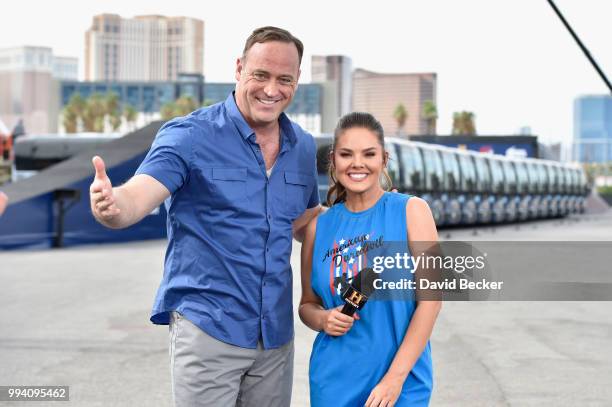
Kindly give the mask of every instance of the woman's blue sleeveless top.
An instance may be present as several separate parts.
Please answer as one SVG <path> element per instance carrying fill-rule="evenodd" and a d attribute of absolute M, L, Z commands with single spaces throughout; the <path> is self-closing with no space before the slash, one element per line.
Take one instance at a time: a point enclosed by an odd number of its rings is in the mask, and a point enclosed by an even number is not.
<path fill-rule="evenodd" d="M 361 319 L 356 321 L 348 333 L 340 337 L 332 337 L 323 332 L 319 333 L 313 345 L 309 368 L 311 406 L 316 407 L 344 406 L 349 407 L 363 406 L 372 390 L 385 375 L 405 335 L 416 306 L 413 298 L 388 299 L 383 296 L 377 299 L 379 292 L 375 292 L 359 313 Z M 340 291 L 347 280 L 363 268 L 372 267 L 373 257 L 363 250 L 367 243 L 372 247 L 385 242 L 406 242 L 407 253 L 406 203 L 410 197 L 402 194 L 386 192 L 373 207 L 358 213 L 351 212 L 340 202 L 318 217 L 313 253 L 311 285 L 314 291 L 321 299 L 325 310 L 344 305 Z M 428 406 L 433 384 L 430 344 L 429 342 L 406 379 L 396 406 Z"/>

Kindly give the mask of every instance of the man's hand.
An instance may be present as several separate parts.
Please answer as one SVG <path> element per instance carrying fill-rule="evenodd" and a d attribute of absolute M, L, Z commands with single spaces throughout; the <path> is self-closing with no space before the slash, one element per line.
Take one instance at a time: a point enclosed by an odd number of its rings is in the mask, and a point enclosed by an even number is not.
<path fill-rule="evenodd" d="M 95 171 L 95 175 L 90 188 L 90 196 L 91 210 L 95 218 L 104 226 L 115 229 L 126 228 L 138 222 L 151 212 L 170 196 L 169 190 L 160 182 L 153 177 L 145 174 L 138 174 L 134 176 L 127 182 L 119 187 L 113 188 L 111 181 L 106 173 L 104 161 L 99 156 L 95 156 L 92 160 Z"/>
<path fill-rule="evenodd" d="M 95 171 L 94 179 L 90 187 L 90 200 L 92 213 L 99 221 L 106 222 L 112 221 L 120 213 L 120 209 L 116 206 L 112 183 L 106 173 L 104 161 L 99 156 L 95 156 L 92 160 Z"/>
<path fill-rule="evenodd" d="M 300 243 L 303 241 L 306 228 L 310 221 L 316 217 L 319 214 L 326 210 L 321 205 L 317 205 L 317 206 L 306 210 L 301 216 L 294 221 L 292 225 L 293 237 L 295 239 Z"/>

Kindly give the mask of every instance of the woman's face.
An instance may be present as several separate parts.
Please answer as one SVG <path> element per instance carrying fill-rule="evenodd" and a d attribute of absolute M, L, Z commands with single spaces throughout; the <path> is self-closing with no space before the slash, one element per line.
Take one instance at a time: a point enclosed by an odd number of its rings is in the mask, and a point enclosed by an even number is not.
<path fill-rule="evenodd" d="M 385 165 L 386 160 L 381 146 L 375 133 L 365 128 L 355 127 L 344 131 L 339 137 L 332 157 L 334 161 L 336 179 L 346 188 L 347 192 L 357 193 L 361 193 L 378 188 L 380 188 L 380 177 Z"/>

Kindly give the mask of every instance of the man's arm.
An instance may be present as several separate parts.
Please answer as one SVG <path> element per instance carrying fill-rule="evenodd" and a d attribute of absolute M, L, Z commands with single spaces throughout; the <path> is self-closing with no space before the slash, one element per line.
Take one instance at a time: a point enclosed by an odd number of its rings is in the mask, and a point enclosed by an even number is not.
<path fill-rule="evenodd" d="M 167 188 L 153 177 L 143 174 L 136 175 L 122 186 L 113 188 L 112 184 L 105 171 L 105 165 L 102 159 L 96 156 L 92 160 L 96 171 L 94 179 L 90 187 L 90 200 L 92 213 L 98 222 L 110 228 L 116 229 L 125 228 L 138 222 L 160 205 L 170 194 Z"/>
<path fill-rule="evenodd" d="M 305 210 L 303 214 L 293 222 L 292 226 L 293 234 L 293 238 L 299 242 L 303 242 L 308 223 L 318 215 L 327 209 L 320 205 L 316 206 Z"/>

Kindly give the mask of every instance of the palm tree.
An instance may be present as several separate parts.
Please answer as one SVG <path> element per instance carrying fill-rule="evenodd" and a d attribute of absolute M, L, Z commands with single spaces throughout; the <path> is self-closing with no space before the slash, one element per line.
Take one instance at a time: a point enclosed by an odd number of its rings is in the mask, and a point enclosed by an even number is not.
<path fill-rule="evenodd" d="M 109 123 L 113 131 L 117 131 L 121 125 L 122 121 L 122 117 L 118 110 L 116 110 L 109 115 Z"/>
<path fill-rule="evenodd" d="M 121 125 L 121 114 L 119 109 L 120 105 L 119 99 L 119 95 L 113 92 L 108 92 L 105 96 L 104 100 L 105 108 L 105 117 L 108 116 L 108 120 L 111 128 L 115 132 Z"/>
<path fill-rule="evenodd" d="M 79 93 L 74 93 L 71 97 L 68 103 L 68 105 L 73 112 L 77 117 L 81 117 L 82 116 L 86 101 L 85 101 Z"/>
<path fill-rule="evenodd" d="M 399 103 L 396 107 L 393 113 L 393 116 L 397 123 L 397 134 L 399 135 L 401 132 L 403 128 L 408 117 L 408 113 L 405 107 L 402 103 Z"/>
<path fill-rule="evenodd" d="M 436 121 L 438 117 L 437 108 L 433 101 L 428 100 L 423 103 L 423 117 L 427 123 L 427 133 L 431 135 L 436 135 Z"/>
<path fill-rule="evenodd" d="M 113 92 L 109 92 L 104 96 L 104 101 L 106 109 L 106 113 L 110 115 L 111 114 L 119 111 L 119 95 L 116 94 L 118 93 Z"/>
<path fill-rule="evenodd" d="M 82 117 L 85 130 L 92 132 L 104 132 L 104 121 L 106 114 L 107 108 L 104 97 L 98 93 L 93 93 L 86 101 Z"/>
<path fill-rule="evenodd" d="M 176 106 L 175 102 L 168 102 L 163 105 L 162 106 L 160 112 L 162 120 L 169 120 L 176 116 L 175 115 Z"/>
<path fill-rule="evenodd" d="M 99 133 L 104 133 L 105 127 L 105 116 L 101 115 L 99 115 L 95 117 L 94 122 L 93 131 Z"/>
<path fill-rule="evenodd" d="M 66 133 L 76 133 L 78 130 L 79 122 L 82 118 L 83 113 L 85 104 L 85 100 L 81 97 L 82 96 L 78 93 L 72 95 L 69 101 L 64 108 L 62 112 L 63 121 L 63 125 Z"/>
<path fill-rule="evenodd" d="M 196 101 L 190 96 L 181 96 L 175 101 L 176 106 L 176 110 L 175 112 L 176 116 L 185 116 L 192 112 L 198 108 Z"/>
<path fill-rule="evenodd" d="M 198 108 L 197 102 L 190 96 L 180 96 L 176 101 L 172 102 L 168 102 L 163 105 L 160 111 L 163 120 L 169 120 L 175 117 L 185 116 L 192 112 Z"/>
<path fill-rule="evenodd" d="M 79 117 L 71 107 L 70 105 L 66 105 L 62 111 L 63 123 L 64 128 L 67 133 L 76 133 L 78 124 Z"/>
<path fill-rule="evenodd" d="M 465 111 L 455 112 L 453 115 L 453 127 L 452 134 L 457 135 L 476 135 L 475 121 L 475 116 L 473 112 Z"/>
<path fill-rule="evenodd" d="M 67 133 L 76 133 L 81 122 L 84 131 L 97 132 L 104 132 L 108 124 L 114 132 L 121 126 L 121 116 L 119 96 L 115 92 L 110 92 L 104 95 L 98 93 L 94 93 L 85 100 L 78 93 L 73 95 L 68 103 L 64 108 L 62 112 L 64 127 Z M 136 113 L 135 109 L 132 107 L 134 114 L 130 113 L 130 119 L 134 122 Z"/>
<path fill-rule="evenodd" d="M 138 113 L 135 108 L 131 105 L 130 104 L 126 104 L 124 108 L 123 115 L 125 120 L 128 125 L 128 126 L 132 131 L 134 129 L 134 125 L 138 115 Z"/>

